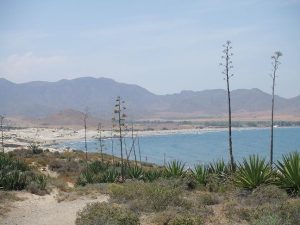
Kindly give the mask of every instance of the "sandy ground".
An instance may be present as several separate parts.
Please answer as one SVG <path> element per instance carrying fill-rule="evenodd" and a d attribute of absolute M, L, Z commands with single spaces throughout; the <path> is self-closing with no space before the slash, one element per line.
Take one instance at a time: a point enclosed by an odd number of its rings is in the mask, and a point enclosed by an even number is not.
<path fill-rule="evenodd" d="M 32 143 L 36 143 L 41 146 L 49 145 L 54 144 L 60 142 L 74 140 L 84 140 L 84 130 L 76 130 L 60 128 L 25 128 L 23 129 L 12 129 L 8 131 L 5 131 L 4 136 L 5 137 L 4 142 L 6 146 L 4 151 L 10 151 L 19 147 L 22 148 L 26 147 Z M 97 131 L 91 130 L 87 130 L 87 139 L 93 139 L 97 137 Z M 102 136 L 108 136 L 108 132 L 104 132 Z M 51 147 L 50 150 L 54 150 Z"/>
<path fill-rule="evenodd" d="M 29 193 L 23 192 L 18 193 L 17 196 L 26 199 L 23 201 L 17 201 L 12 204 L 10 212 L 8 212 L 4 218 L 0 218 L 0 224 L 3 225 L 75 225 L 76 214 L 78 211 L 85 207 L 86 204 L 94 202 L 103 202 L 108 201 L 109 197 L 105 195 L 100 195 L 95 199 L 91 199 L 86 197 L 82 197 L 78 199 L 71 201 L 65 201 L 58 203 L 55 197 L 57 193 L 55 191 L 49 195 L 42 196 L 34 195 Z"/>

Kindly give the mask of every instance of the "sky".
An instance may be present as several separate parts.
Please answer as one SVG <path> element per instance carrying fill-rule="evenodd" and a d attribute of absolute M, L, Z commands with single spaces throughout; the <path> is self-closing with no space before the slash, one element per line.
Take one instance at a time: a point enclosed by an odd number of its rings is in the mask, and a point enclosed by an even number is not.
<path fill-rule="evenodd" d="M 139 85 L 156 94 L 171 94 L 186 90 L 226 89 L 226 83 L 220 66 L 223 44 L 228 40 L 232 41 L 233 63 L 231 89 L 250 88 L 258 88 L 270 94 L 272 82 L 270 75 L 272 71 L 271 57 L 275 51 L 280 51 L 284 54 L 280 59 L 276 88 L 276 94 L 288 98 L 300 95 L 300 0 L 143 0 L 89 0 L 85 1 L 73 0 L 0 0 L 0 77 L 19 83 L 37 80 L 44 81 L 54 81 L 89 76 L 110 78 L 120 82 Z"/>

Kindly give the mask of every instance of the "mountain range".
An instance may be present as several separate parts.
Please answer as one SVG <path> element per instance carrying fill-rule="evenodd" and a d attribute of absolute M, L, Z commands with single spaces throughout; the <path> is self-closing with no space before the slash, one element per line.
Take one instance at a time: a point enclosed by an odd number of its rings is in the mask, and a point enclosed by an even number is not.
<path fill-rule="evenodd" d="M 184 91 L 175 94 L 161 95 L 157 95 L 141 87 L 136 85 L 120 83 L 108 78 L 100 78 L 84 77 L 71 80 L 62 80 L 55 82 L 36 81 L 17 84 L 0 77 L 0 114 L 33 118 L 55 117 L 55 115 L 63 115 L 63 112 L 71 112 L 84 111 L 87 106 L 89 111 L 94 117 L 107 119 L 111 119 L 116 97 L 120 96 L 125 102 L 127 114 L 134 119 L 157 119 L 180 118 L 215 117 L 227 115 L 227 95 L 225 90 L 219 89 L 199 91 Z M 271 107 L 271 95 L 255 88 L 253 89 L 240 89 L 231 91 L 232 99 L 232 110 L 234 115 L 256 115 L 269 114 Z M 287 99 L 279 96 L 275 96 L 275 114 L 300 116 L 300 95 L 296 97 Z"/>

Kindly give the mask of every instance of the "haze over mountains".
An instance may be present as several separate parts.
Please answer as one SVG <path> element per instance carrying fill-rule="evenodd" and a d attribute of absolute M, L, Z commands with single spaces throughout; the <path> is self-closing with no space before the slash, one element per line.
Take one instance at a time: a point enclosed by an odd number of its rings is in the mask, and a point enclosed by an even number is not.
<path fill-rule="evenodd" d="M 126 101 L 127 113 L 132 119 L 153 118 L 186 118 L 212 116 L 223 116 L 227 114 L 227 98 L 226 91 L 221 89 L 198 91 L 182 91 L 181 93 L 166 95 L 156 95 L 141 87 L 136 85 L 120 83 L 110 79 L 104 78 L 98 78 L 84 77 L 71 80 L 62 80 L 55 82 L 45 82 L 37 81 L 19 84 L 14 83 L 2 78 L 0 80 L 0 113 L 12 116 L 20 116 L 34 118 L 52 117 L 55 115 L 61 115 L 72 112 L 84 111 L 87 106 L 90 112 L 94 117 L 106 119 L 111 118 L 116 97 L 120 96 Z M 232 91 L 232 105 L 233 113 L 237 115 L 248 114 L 262 114 L 270 112 L 271 102 L 271 95 L 263 92 L 258 89 L 239 89 Z M 300 116 L 300 95 L 289 99 L 276 96 L 275 100 L 276 114 Z"/>

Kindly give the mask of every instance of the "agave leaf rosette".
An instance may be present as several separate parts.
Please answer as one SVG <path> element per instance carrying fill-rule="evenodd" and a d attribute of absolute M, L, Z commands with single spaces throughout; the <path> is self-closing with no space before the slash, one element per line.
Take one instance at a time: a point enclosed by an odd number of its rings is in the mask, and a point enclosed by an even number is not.
<path fill-rule="evenodd" d="M 208 171 L 207 167 L 203 165 L 196 165 L 192 171 L 192 173 L 194 177 L 197 181 L 199 184 L 206 185 L 207 181 Z"/>
<path fill-rule="evenodd" d="M 278 161 L 276 165 L 278 172 L 277 177 L 278 175 L 278 182 L 281 187 L 286 189 L 291 192 L 300 193 L 300 156 L 299 152 L 294 152 L 283 156 L 283 158 L 282 162 Z"/>
<path fill-rule="evenodd" d="M 244 158 L 242 162 L 243 163 L 239 163 L 238 168 L 234 176 L 234 181 L 236 185 L 240 187 L 249 189 L 253 189 L 263 184 L 268 184 L 273 182 L 273 174 L 269 164 L 265 162 L 265 158 L 261 158 L 257 155 L 252 155 L 248 157 L 250 158 Z"/>
<path fill-rule="evenodd" d="M 182 177 L 185 173 L 184 166 L 185 168 L 185 163 L 181 163 L 183 162 L 176 160 L 172 160 L 174 161 L 169 162 L 165 168 L 165 176 L 168 177 Z"/>

